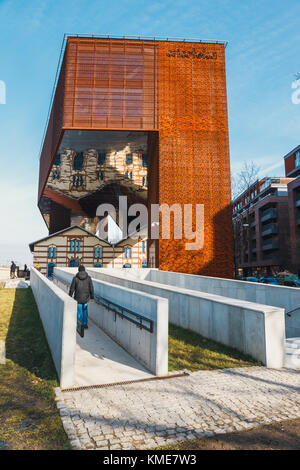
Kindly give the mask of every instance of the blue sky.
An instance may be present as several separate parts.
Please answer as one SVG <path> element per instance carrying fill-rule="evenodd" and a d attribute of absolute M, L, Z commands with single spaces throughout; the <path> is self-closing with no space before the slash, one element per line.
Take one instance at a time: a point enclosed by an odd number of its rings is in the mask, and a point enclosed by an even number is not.
<path fill-rule="evenodd" d="M 227 0 L 162 0 L 158 1 L 132 0 L 89 1 L 69 0 L 0 0 L 0 80 L 5 82 L 7 88 L 6 104 L 0 104 L 0 146 L 1 168 L 0 177 L 1 199 L 0 262 L 15 258 L 21 262 L 32 259 L 26 244 L 47 234 L 46 228 L 36 207 L 39 151 L 57 65 L 63 34 L 70 33 L 183 37 L 190 38 L 224 39 L 230 41 L 226 51 L 231 163 L 233 170 L 237 170 L 244 160 L 253 160 L 262 167 L 261 175 L 278 175 L 283 173 L 282 156 L 299 144 L 300 118 L 300 105 L 293 104 L 291 99 L 294 74 L 300 71 L 299 47 L 300 41 L 300 2 L 296 0 L 249 1 Z"/>

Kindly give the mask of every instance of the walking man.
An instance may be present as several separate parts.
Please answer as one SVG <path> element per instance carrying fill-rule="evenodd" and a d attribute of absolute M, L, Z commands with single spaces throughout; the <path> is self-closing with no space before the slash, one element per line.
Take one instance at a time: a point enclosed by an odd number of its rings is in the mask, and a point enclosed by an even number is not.
<path fill-rule="evenodd" d="M 93 301 L 94 297 L 94 290 L 92 281 L 90 276 L 86 273 L 84 265 L 80 265 L 78 269 L 78 273 L 74 277 L 70 287 L 69 294 L 72 298 L 74 293 L 74 297 L 77 302 L 77 327 L 82 337 L 84 336 L 84 329 L 88 328 L 88 302 Z"/>

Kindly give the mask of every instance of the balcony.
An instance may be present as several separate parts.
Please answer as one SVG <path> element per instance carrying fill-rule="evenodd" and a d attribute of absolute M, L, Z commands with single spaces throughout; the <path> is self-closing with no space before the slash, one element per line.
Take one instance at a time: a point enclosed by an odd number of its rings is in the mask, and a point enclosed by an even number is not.
<path fill-rule="evenodd" d="M 261 222 L 264 222 L 268 220 L 275 219 L 277 218 L 277 210 L 275 209 L 269 209 L 262 213 L 261 220 Z"/>
<path fill-rule="evenodd" d="M 278 241 L 268 240 L 267 242 L 263 242 L 262 245 L 262 250 L 265 251 L 269 250 L 278 249 L 279 246 Z"/>
<path fill-rule="evenodd" d="M 273 252 L 264 252 L 263 255 L 263 260 L 271 260 L 273 258 L 274 254 Z"/>
<path fill-rule="evenodd" d="M 278 233 L 278 229 L 277 224 L 269 224 L 263 227 L 262 226 L 262 230 L 261 234 L 263 237 L 269 235 L 273 234 L 277 234 Z"/>

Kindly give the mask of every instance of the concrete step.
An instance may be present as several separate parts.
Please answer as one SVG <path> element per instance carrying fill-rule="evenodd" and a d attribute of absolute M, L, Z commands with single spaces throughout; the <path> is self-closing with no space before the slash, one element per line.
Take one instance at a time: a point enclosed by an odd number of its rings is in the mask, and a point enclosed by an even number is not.
<path fill-rule="evenodd" d="M 290 368 L 300 368 L 300 338 L 287 338 L 285 341 L 285 367 Z"/>
<path fill-rule="evenodd" d="M 291 355 L 289 356 L 287 355 L 285 356 L 284 367 L 294 369 L 300 369 L 300 355 L 296 356 L 295 355 Z"/>
<path fill-rule="evenodd" d="M 285 354 L 292 355 L 300 355 L 300 348 L 297 349 L 295 348 L 286 347 L 285 350 Z"/>
<path fill-rule="evenodd" d="M 300 338 L 287 338 L 285 341 L 285 346 L 289 348 L 300 349 Z"/>

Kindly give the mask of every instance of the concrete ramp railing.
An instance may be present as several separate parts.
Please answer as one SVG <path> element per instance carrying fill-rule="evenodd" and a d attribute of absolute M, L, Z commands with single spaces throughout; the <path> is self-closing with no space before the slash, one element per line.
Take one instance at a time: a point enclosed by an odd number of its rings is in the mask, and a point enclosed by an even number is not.
<path fill-rule="evenodd" d="M 93 279 L 97 279 L 156 296 L 169 299 L 169 318 L 171 323 L 196 332 L 206 337 L 235 348 L 247 354 L 260 361 L 269 368 L 283 368 L 284 358 L 285 323 L 284 309 L 207 293 L 146 280 L 130 274 L 123 275 L 122 271 L 117 269 L 108 271 L 104 268 L 88 268 L 89 273 Z"/>
<path fill-rule="evenodd" d="M 89 317 L 113 339 L 129 353 L 155 375 L 164 375 L 168 373 L 168 300 L 157 296 L 137 291 L 106 282 L 93 279 L 93 283 L 95 292 L 95 302 L 88 303 Z M 140 327 L 119 315 L 102 304 L 97 302 L 97 296 L 127 309 L 141 315 L 151 321 L 153 328 L 152 332 Z M 77 272 L 77 269 L 67 268 L 54 268 L 54 283 L 67 292 L 74 276 Z"/>
<path fill-rule="evenodd" d="M 31 286 L 39 312 L 55 366 L 60 382 L 62 389 L 74 386 L 75 372 L 76 324 L 76 302 L 67 295 L 58 287 L 51 282 L 36 269 L 31 268 L 30 279 Z"/>

